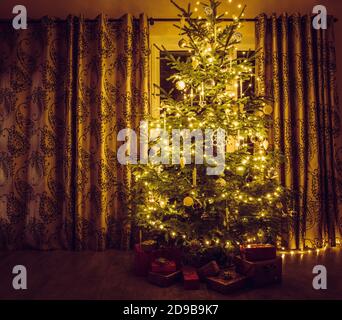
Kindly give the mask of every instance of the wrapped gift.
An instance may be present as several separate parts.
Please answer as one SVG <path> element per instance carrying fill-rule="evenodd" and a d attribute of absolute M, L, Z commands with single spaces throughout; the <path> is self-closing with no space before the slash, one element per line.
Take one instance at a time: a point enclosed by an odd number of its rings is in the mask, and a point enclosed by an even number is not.
<path fill-rule="evenodd" d="M 255 287 L 261 287 L 269 284 L 281 282 L 282 278 L 282 257 L 277 257 L 274 259 L 262 261 L 254 261 L 256 262 L 246 260 L 239 257 L 235 258 L 236 267 L 236 271 L 240 273 L 249 277 L 251 285 Z"/>
<path fill-rule="evenodd" d="M 151 263 L 153 261 L 154 257 L 154 252 L 152 251 L 147 251 L 147 252 L 142 249 L 141 244 L 136 244 L 134 247 L 134 273 L 139 276 L 147 276 L 150 269 Z"/>
<path fill-rule="evenodd" d="M 241 257 L 246 260 L 250 261 L 254 261 L 271 260 L 276 258 L 276 250 L 275 246 L 268 244 L 250 244 L 246 245 L 241 245 L 240 248 Z"/>
<path fill-rule="evenodd" d="M 208 277 L 219 275 L 220 269 L 216 261 L 212 261 L 197 270 L 200 279 L 204 280 Z"/>
<path fill-rule="evenodd" d="M 166 287 L 170 286 L 180 280 L 181 276 L 181 272 L 179 271 L 174 272 L 169 274 L 163 274 L 151 272 L 148 273 L 148 281 L 151 283 L 161 287 Z"/>
<path fill-rule="evenodd" d="M 146 246 L 146 240 L 145 245 L 139 244 L 134 245 L 134 273 L 139 276 L 147 276 L 149 271 L 151 270 L 151 264 L 155 259 L 164 258 L 168 260 L 174 261 L 176 264 L 176 270 L 179 270 L 181 268 L 181 264 L 182 256 L 181 252 L 178 248 L 172 247 L 152 250 L 150 246 Z M 152 245 L 152 243 L 149 244 Z"/>
<path fill-rule="evenodd" d="M 155 273 L 168 274 L 175 272 L 177 270 L 175 261 L 171 261 L 165 258 L 161 257 L 156 259 L 151 263 L 151 271 Z"/>
<path fill-rule="evenodd" d="M 221 271 L 219 275 L 215 276 L 207 277 L 206 280 L 208 289 L 209 288 L 223 294 L 228 294 L 239 290 L 247 286 L 248 282 L 248 277 L 237 273 L 235 271 L 231 270 L 232 271 Z"/>
<path fill-rule="evenodd" d="M 200 288 L 200 284 L 199 277 L 195 268 L 187 266 L 184 266 L 182 269 L 184 288 L 184 289 L 189 290 L 197 290 Z"/>

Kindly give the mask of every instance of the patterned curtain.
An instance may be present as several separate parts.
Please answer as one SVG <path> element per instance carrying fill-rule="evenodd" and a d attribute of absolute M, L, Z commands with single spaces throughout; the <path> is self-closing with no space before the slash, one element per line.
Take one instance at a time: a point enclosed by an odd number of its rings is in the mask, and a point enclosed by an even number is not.
<path fill-rule="evenodd" d="M 342 234 L 342 147 L 341 124 L 336 88 L 336 74 L 333 18 L 329 19 L 328 30 L 315 30 L 312 26 L 312 17 L 296 15 L 289 16 L 285 14 L 279 17 L 273 15 L 270 19 L 263 14 L 258 17 L 256 25 L 256 43 L 260 51 L 257 63 L 258 89 L 259 93 L 272 98 L 274 106 L 274 124 L 271 135 L 274 148 L 282 152 L 286 161 L 279 169 L 279 175 L 282 183 L 294 191 L 295 211 L 286 241 L 290 248 L 320 247 L 326 244 L 335 246 Z"/>
<path fill-rule="evenodd" d="M 27 30 L 14 31 L 10 23 L 0 23 L 0 248 L 16 249 L 21 248 L 50 249 L 102 250 L 108 248 L 127 248 L 129 244 L 131 225 L 128 190 L 131 183 L 129 167 L 118 165 L 116 157 L 117 143 L 116 135 L 121 128 L 129 127 L 135 128 L 140 118 L 148 112 L 148 24 L 144 14 L 137 21 L 127 14 L 119 21 L 111 21 L 100 15 L 95 21 L 71 16 L 65 21 L 46 18 L 30 23 Z"/>

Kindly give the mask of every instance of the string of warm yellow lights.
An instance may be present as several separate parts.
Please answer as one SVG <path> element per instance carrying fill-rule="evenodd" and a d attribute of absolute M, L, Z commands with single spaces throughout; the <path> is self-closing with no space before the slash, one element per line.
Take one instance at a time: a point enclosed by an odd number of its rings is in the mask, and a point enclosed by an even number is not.
<path fill-rule="evenodd" d="M 179 47 L 186 49 L 192 54 L 185 63 L 178 62 L 172 55 L 168 57 L 174 69 L 178 71 L 170 77 L 182 98 L 177 101 L 166 99 L 161 103 L 161 118 L 149 120 L 149 129 L 162 129 L 169 134 L 173 128 L 189 128 L 193 130 L 207 128 L 217 129 L 218 121 L 229 135 L 225 139 L 225 155 L 231 157 L 223 166 L 225 175 L 211 179 L 215 192 L 207 192 L 203 187 L 204 183 L 200 167 L 186 165 L 184 150 L 180 150 L 180 165 L 165 169 L 162 165 L 145 166 L 135 176 L 135 180 L 145 186 L 143 193 L 148 192 L 147 203 L 140 207 L 142 226 L 148 225 L 150 230 L 157 230 L 171 238 L 188 239 L 184 242 L 200 241 L 203 246 L 214 246 L 218 244 L 222 247 L 233 248 L 243 243 L 261 243 L 264 235 L 259 225 L 266 225 L 275 214 L 278 222 L 285 215 L 284 188 L 278 185 L 273 150 L 269 150 L 268 133 L 266 126 L 273 111 L 272 106 L 266 104 L 264 99 L 254 99 L 246 94 L 253 80 L 259 81 L 253 71 L 253 56 L 244 51 L 240 57 L 236 52 L 242 36 L 237 30 L 241 28 L 240 18 L 244 16 L 244 8 L 239 16 L 233 15 L 234 22 L 226 26 L 220 25 L 222 15 L 217 15 L 216 8 L 219 3 L 214 1 L 208 5 L 196 1 L 194 20 L 191 12 L 183 11 L 180 28 L 180 34 L 189 36 L 179 39 Z M 218 229 L 226 228 L 221 237 L 207 229 L 198 236 L 178 224 L 173 225 L 168 218 L 173 219 L 188 217 L 191 210 L 201 212 L 192 217 L 205 221 L 217 203 Z M 248 228 L 237 237 L 226 235 L 230 223 L 235 220 L 246 226 L 254 222 L 255 229 Z M 175 153 L 174 145 L 165 136 L 161 136 L 158 143 L 164 146 L 164 156 L 169 159 Z M 179 194 L 164 187 L 166 181 L 173 177 L 184 185 Z M 209 163 L 207 155 L 197 150 L 195 142 L 191 142 L 190 153 L 192 157 L 202 156 L 205 163 Z M 248 206 L 252 208 L 251 212 L 241 214 L 240 208 Z M 202 4 L 205 16 L 202 22 L 201 10 L 197 7 Z M 210 165 L 217 167 L 218 163 L 214 158 Z M 237 4 L 238 9 L 242 8 L 242 4 Z M 228 10 L 223 15 L 229 15 Z"/>

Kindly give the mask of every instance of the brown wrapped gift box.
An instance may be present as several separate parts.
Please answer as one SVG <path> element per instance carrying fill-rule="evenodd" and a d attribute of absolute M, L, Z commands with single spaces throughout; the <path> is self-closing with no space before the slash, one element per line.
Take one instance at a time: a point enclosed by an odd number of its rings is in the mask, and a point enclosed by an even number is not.
<path fill-rule="evenodd" d="M 268 244 L 251 244 L 247 245 L 241 245 L 240 248 L 241 257 L 246 260 L 251 261 L 258 261 L 275 259 L 276 257 L 276 250 L 275 246 Z"/>
<path fill-rule="evenodd" d="M 148 277 L 148 281 L 151 283 L 161 287 L 166 287 L 170 286 L 180 280 L 182 275 L 181 271 L 177 271 L 169 274 L 162 274 L 151 272 L 149 272 Z"/>
<path fill-rule="evenodd" d="M 233 271 L 228 272 L 232 275 L 232 279 L 224 279 L 223 273 L 220 273 L 220 275 L 211 277 L 207 277 L 207 280 L 206 278 L 208 288 L 214 290 L 223 294 L 228 294 L 234 292 L 243 288 L 247 285 L 248 281 L 248 277 L 245 276 L 237 273 Z"/>
<path fill-rule="evenodd" d="M 214 276 L 219 275 L 220 269 L 216 261 L 212 261 L 197 270 L 197 272 L 201 280 L 205 280 L 207 278 L 205 277 Z"/>
<path fill-rule="evenodd" d="M 277 257 L 271 260 L 259 261 L 254 262 L 245 260 L 240 257 L 235 258 L 236 267 L 236 271 L 244 275 L 249 277 L 249 281 L 253 287 L 259 287 L 274 283 L 279 283 L 282 279 L 282 261 L 281 257 Z"/>

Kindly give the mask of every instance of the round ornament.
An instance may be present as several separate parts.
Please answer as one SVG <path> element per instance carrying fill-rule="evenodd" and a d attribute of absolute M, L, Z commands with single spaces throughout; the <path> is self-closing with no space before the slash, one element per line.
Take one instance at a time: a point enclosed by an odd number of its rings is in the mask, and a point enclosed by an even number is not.
<path fill-rule="evenodd" d="M 159 203 L 161 208 L 164 209 L 166 207 L 167 203 L 167 201 L 163 199 L 160 199 Z"/>
<path fill-rule="evenodd" d="M 188 196 L 184 198 L 183 202 L 184 206 L 188 207 L 193 206 L 194 202 L 193 198 L 192 198 Z"/>
<path fill-rule="evenodd" d="M 215 86 L 215 82 L 214 79 L 207 79 L 204 84 L 206 88 L 210 89 L 214 87 Z"/>
<path fill-rule="evenodd" d="M 185 82 L 181 80 L 180 80 L 176 82 L 176 88 L 181 91 L 182 90 L 184 90 L 186 86 Z"/>
<path fill-rule="evenodd" d="M 263 117 L 264 116 L 264 112 L 263 112 L 260 110 L 259 110 L 255 112 L 255 116 L 259 117 Z"/>
<path fill-rule="evenodd" d="M 219 185 L 221 187 L 225 187 L 226 185 L 226 180 L 221 177 L 222 178 L 217 179 L 216 181 L 217 185 Z"/>
<path fill-rule="evenodd" d="M 235 32 L 232 38 L 233 41 L 240 42 L 242 39 L 242 33 L 238 32 Z"/>
<path fill-rule="evenodd" d="M 208 14 L 208 16 L 213 14 L 213 11 L 211 7 L 207 6 L 204 8 L 204 11 L 207 16 Z"/>
<path fill-rule="evenodd" d="M 241 176 L 245 174 L 246 168 L 247 167 L 240 165 L 242 166 L 238 166 L 236 169 L 237 174 L 241 175 Z"/>
<path fill-rule="evenodd" d="M 263 144 L 262 144 L 265 150 L 267 150 L 269 146 L 269 143 L 267 139 L 266 138 L 263 142 Z"/>
<path fill-rule="evenodd" d="M 277 210 L 278 209 L 282 209 L 283 208 L 283 204 L 280 202 L 279 201 L 276 205 Z"/>
<path fill-rule="evenodd" d="M 263 109 L 264 114 L 269 115 L 271 115 L 273 111 L 273 107 L 269 105 L 265 105 Z"/>
<path fill-rule="evenodd" d="M 261 229 L 260 228 L 257 234 L 257 235 L 259 238 L 263 238 L 265 234 L 263 230 Z"/>

